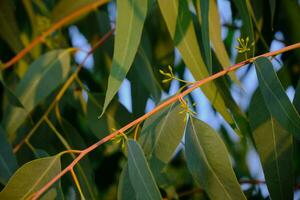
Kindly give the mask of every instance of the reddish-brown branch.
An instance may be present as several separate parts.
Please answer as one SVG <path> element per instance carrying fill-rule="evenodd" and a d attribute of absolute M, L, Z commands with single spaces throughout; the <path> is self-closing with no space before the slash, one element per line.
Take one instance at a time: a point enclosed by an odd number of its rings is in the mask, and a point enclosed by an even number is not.
<path fill-rule="evenodd" d="M 37 37 L 28 45 L 15 56 L 10 60 L 8 62 L 4 63 L 4 67 L 0 70 L 4 70 L 10 67 L 17 62 L 22 58 L 31 50 L 38 44 L 44 41 L 44 39 L 52 33 L 73 20 L 78 17 L 83 15 L 83 14 L 87 13 L 93 9 L 94 9 L 108 2 L 110 0 L 99 0 L 92 3 L 86 5 L 68 15 L 55 23 L 47 30 Z"/>
<path fill-rule="evenodd" d="M 84 64 L 90 55 L 99 47 L 113 34 L 115 29 L 112 29 L 112 30 L 105 34 L 100 40 L 95 43 L 91 49 L 92 50 L 89 50 L 87 54 L 82 61 L 77 67 L 76 71 L 72 74 L 64 84 L 61 89 L 56 96 L 54 100 L 50 105 L 44 114 L 27 135 L 13 148 L 13 152 L 16 153 L 25 142 L 29 140 L 29 139 L 35 131 L 41 124 L 52 110 L 55 106 L 57 102 L 59 102 L 62 97 L 71 84 L 75 79 L 78 74 L 82 68 Z"/>
<path fill-rule="evenodd" d="M 252 62 L 259 57 L 264 57 L 275 56 L 282 53 L 298 48 L 300 48 L 300 42 L 292 45 L 285 47 L 276 51 L 266 53 L 261 55 L 244 61 L 236 64 L 210 76 L 194 83 L 191 87 L 179 94 L 172 97 L 156 107 L 154 109 L 133 121 L 126 125 L 120 129 L 114 132 L 92 145 L 82 151 L 76 159 L 75 159 L 61 172 L 45 185 L 38 191 L 35 194 L 33 198 L 34 200 L 37 199 L 46 191 L 58 180 L 65 174 L 71 170 L 83 157 L 101 145 L 105 143 L 113 138 L 120 133 L 124 132 L 134 126 L 140 123 L 152 115 L 156 113 L 165 107 L 181 99 L 185 96 L 204 84 L 225 75 L 230 72 L 234 71 L 243 66 Z"/>

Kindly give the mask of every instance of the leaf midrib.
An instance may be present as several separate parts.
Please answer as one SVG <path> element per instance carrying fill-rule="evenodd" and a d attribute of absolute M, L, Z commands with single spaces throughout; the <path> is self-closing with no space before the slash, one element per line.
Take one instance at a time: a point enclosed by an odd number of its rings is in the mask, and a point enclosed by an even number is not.
<path fill-rule="evenodd" d="M 262 77 L 262 72 L 260 68 L 261 67 L 257 67 L 257 69 L 259 72 L 261 79 L 263 82 L 268 91 L 274 96 L 279 105 L 283 111 L 283 112 L 292 124 L 298 128 L 298 130 L 300 130 L 300 126 L 293 121 L 288 114 L 284 108 L 284 107 L 281 103 L 281 102 L 272 90 L 267 83 L 267 82 L 263 76 Z M 258 65 L 260 65 L 257 62 L 255 63 Z"/>
<path fill-rule="evenodd" d="M 274 120 L 272 116 L 271 117 L 271 122 L 272 132 L 273 138 L 274 152 L 275 156 L 276 170 L 278 176 L 279 182 L 279 184 L 281 199 L 285 199 L 283 197 L 282 187 L 281 176 L 279 170 L 278 155 L 276 142 L 275 129 L 274 123 L 273 119 Z"/>
<path fill-rule="evenodd" d="M 24 194 L 24 197 L 28 196 L 35 188 L 41 181 L 44 177 L 45 176 L 46 176 L 48 172 L 52 167 L 52 165 L 54 165 L 59 158 L 60 160 L 60 157 L 59 156 L 55 156 L 51 162 L 50 162 L 48 166 L 41 175 L 36 181 L 34 185 L 31 185 L 33 186 L 29 188 L 28 192 Z"/>
<path fill-rule="evenodd" d="M 148 192 L 148 188 L 147 185 L 144 180 L 143 177 L 144 177 L 141 172 L 139 168 L 135 159 L 135 156 L 131 150 L 129 151 L 128 151 L 131 157 L 135 167 L 138 174 L 141 178 L 140 179 L 142 182 L 142 184 L 146 191 L 147 195 L 151 200 L 152 195 L 151 194 L 149 190 Z"/>
<path fill-rule="evenodd" d="M 208 167 L 219 184 L 224 191 L 226 195 L 230 200 L 231 198 L 231 197 L 229 193 L 228 193 L 226 189 L 223 185 L 221 181 L 220 182 L 219 178 L 211 166 L 211 165 L 204 152 L 205 152 L 201 146 L 200 141 L 199 141 L 197 136 L 195 127 L 194 126 L 193 120 L 191 118 L 191 123 L 192 129 L 196 137 L 196 143 L 199 145 L 197 145 L 199 149 L 203 152 L 205 156 L 203 157 L 205 161 L 206 162 Z"/>

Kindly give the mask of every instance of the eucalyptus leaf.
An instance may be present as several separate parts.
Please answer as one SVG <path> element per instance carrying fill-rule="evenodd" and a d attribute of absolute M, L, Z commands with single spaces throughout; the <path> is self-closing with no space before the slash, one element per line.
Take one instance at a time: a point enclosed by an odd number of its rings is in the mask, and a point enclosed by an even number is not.
<path fill-rule="evenodd" d="M 253 131 L 253 136 L 255 143 L 255 145 L 258 151 L 262 165 L 266 181 L 270 194 L 271 198 L 275 200 L 293 199 L 293 184 L 294 180 L 293 171 L 293 136 L 286 131 L 269 112 L 262 96 L 259 90 L 254 94 L 251 102 L 249 110 L 249 118 L 251 127 Z"/>
<path fill-rule="evenodd" d="M 103 99 L 104 99 L 103 95 L 92 93 L 90 93 L 89 96 L 87 108 L 87 123 L 90 129 L 95 136 L 99 139 L 103 138 L 104 137 L 113 130 L 116 129 L 120 128 L 124 125 L 130 122 L 133 118 L 131 114 L 124 106 L 114 99 L 112 102 L 108 107 L 107 110 L 103 116 L 99 119 L 98 120 L 99 110 L 102 111 L 103 107 L 102 108 Z"/>
<path fill-rule="evenodd" d="M 0 199 L 26 199 L 35 192 L 36 192 L 40 189 L 60 172 L 61 168 L 60 160 L 60 156 L 51 156 L 53 157 L 48 157 L 34 160 L 29 162 L 25 164 L 15 172 L 15 173 L 10 179 L 5 187 L 0 193 Z M 47 195 L 47 193 L 44 194 Z"/>
<path fill-rule="evenodd" d="M 13 153 L 12 148 L 10 144 L 7 139 L 6 135 L 2 127 L 0 127 L 0 171 L 0 183 L 4 185 L 5 185 L 13 173 L 14 173 L 18 166 L 16 158 L 14 154 Z"/>
<path fill-rule="evenodd" d="M 273 68 L 272 64 L 266 57 L 261 57 L 255 60 L 255 65 L 258 79 L 259 83 L 259 88 L 262 94 L 263 98 L 270 113 L 279 123 L 283 128 L 293 134 L 296 138 L 300 139 L 300 117 L 297 111 L 293 105 L 290 101 L 283 88 Z"/>
<path fill-rule="evenodd" d="M 162 199 L 161 195 L 157 186 L 154 178 L 149 167 L 143 151 L 141 147 L 138 143 L 133 140 L 129 139 L 128 144 L 127 142 L 128 156 L 128 171 L 131 183 L 133 187 L 136 194 L 137 199 L 142 200 L 157 200 Z"/>
<path fill-rule="evenodd" d="M 212 199 L 246 199 L 243 193 L 235 175 L 232 166 L 228 152 L 225 145 L 221 139 L 218 135 L 210 126 L 203 122 L 195 118 L 190 117 L 187 125 L 185 137 L 185 151 L 187 162 L 188 167 L 193 177 L 204 189 L 208 195 Z"/>
<path fill-rule="evenodd" d="M 25 120 L 31 111 L 48 96 L 66 79 L 68 74 L 70 70 L 70 50 L 54 50 L 43 55 L 33 62 L 29 67 L 25 75 L 16 87 L 15 94 L 20 101 L 24 108 L 16 107 L 11 106 L 7 108 L 5 117 L 2 123 L 6 130 L 8 134 L 9 140 L 12 141 L 16 138 L 16 133 L 15 133 Z"/>
<path fill-rule="evenodd" d="M 241 32 L 241 38 L 244 38 L 249 37 L 250 44 L 251 43 L 255 41 L 255 39 L 253 27 L 252 20 L 251 22 L 251 17 L 247 3 L 248 0 L 233 0 L 233 1 L 238 9 L 238 11 L 241 17 L 243 24 Z M 251 49 L 250 54 L 252 57 L 254 54 L 254 48 Z M 240 53 L 240 57 L 237 58 L 238 60 L 239 61 L 243 59 L 244 59 Z"/>
<path fill-rule="evenodd" d="M 209 74 L 212 74 L 212 57 L 211 53 L 210 42 L 209 17 L 210 13 L 209 14 L 210 8 L 210 0 L 197 0 L 196 3 L 197 14 L 199 19 L 199 22 L 201 22 L 201 27 L 202 43 L 204 51 L 204 57 L 205 63 L 208 69 Z"/>
<path fill-rule="evenodd" d="M 150 164 L 152 170 L 156 170 L 160 171 L 171 159 L 176 149 L 180 143 L 183 137 L 186 121 L 185 123 L 186 114 L 180 112 L 184 111 L 180 103 L 174 103 L 155 114 L 146 120 L 144 124 L 138 141 L 141 145 Z"/>
<path fill-rule="evenodd" d="M 129 200 L 134 200 L 136 199 L 136 195 L 133 187 L 130 181 L 130 179 L 128 169 L 128 164 L 126 163 L 123 168 L 119 179 L 118 190 L 118 200 L 126 200 L 131 199 Z"/>
<path fill-rule="evenodd" d="M 159 6 L 163 16 L 168 28 L 170 34 L 173 40 L 175 45 L 180 52 L 183 60 L 189 69 L 196 80 L 201 80 L 209 75 L 199 49 L 198 42 L 196 37 L 195 30 L 192 20 L 187 1 L 171 0 L 158 0 Z M 213 81 L 212 81 L 200 87 L 204 93 L 213 105 L 229 124 L 234 124 L 233 120 L 225 105 L 224 101 L 219 94 L 218 90 Z"/>
<path fill-rule="evenodd" d="M 63 18 L 68 15 L 84 6 L 98 1 L 96 0 L 83 0 L 79 1 L 65 0 L 60 0 L 55 6 L 52 11 L 51 16 L 52 14 L 52 19 L 54 22 L 59 20 Z"/>
<path fill-rule="evenodd" d="M 0 3 L 0 25 L 1 29 L 0 34 L 1 38 L 7 42 L 11 48 L 15 53 L 18 53 L 23 47 L 23 45 L 19 36 L 21 36 L 20 35 L 16 19 L 14 13 L 15 15 L 15 6 L 13 1 L 9 0 L 1 0 Z"/>
<path fill-rule="evenodd" d="M 300 80 L 299 78 L 297 86 L 295 90 L 295 95 L 293 101 L 293 103 L 295 107 L 299 114 L 300 116 Z"/>
<path fill-rule="evenodd" d="M 228 68 L 231 64 L 230 58 L 228 54 L 224 44 L 222 40 L 221 32 L 222 26 L 220 20 L 220 16 L 218 11 L 217 4 L 216 0 L 210 0 L 209 11 L 209 34 L 211 41 L 215 54 L 223 68 L 224 69 Z M 234 72 L 230 72 L 229 75 L 232 80 L 239 85 L 239 81 Z"/>
<path fill-rule="evenodd" d="M 117 0 L 117 10 L 116 31 L 113 60 L 112 63 L 111 72 L 109 76 L 108 82 L 103 109 L 101 115 L 105 112 L 109 104 L 117 92 L 120 87 L 122 82 L 125 78 L 132 64 L 138 48 L 142 34 L 143 26 L 147 14 L 148 6 L 148 0 L 141 0 L 137 1 L 131 0 Z"/>
<path fill-rule="evenodd" d="M 96 185 L 94 178 L 95 174 L 94 175 L 92 168 L 93 170 L 92 164 L 89 159 L 88 157 L 84 157 L 74 168 L 74 170 L 76 174 L 84 195 L 86 199 L 95 200 L 96 200 L 98 195 Z M 68 142 L 72 149 L 83 149 L 87 147 L 85 143 L 83 138 L 78 131 L 70 122 L 63 118 L 60 119 L 60 124 L 63 131 L 65 135 L 65 138 Z M 77 157 L 73 154 L 70 155 L 74 159 Z"/>
<path fill-rule="evenodd" d="M 21 102 L 11 89 L 7 86 L 3 79 L 3 77 L 1 73 L 0 75 L 0 81 L 2 84 L 6 92 L 7 96 L 8 99 L 10 104 L 12 104 L 12 105 L 17 107 L 24 108 L 24 107 Z"/>
<path fill-rule="evenodd" d="M 269 0 L 270 9 L 271 13 L 271 24 L 273 30 L 273 28 L 274 18 L 276 6 L 276 0 Z"/>

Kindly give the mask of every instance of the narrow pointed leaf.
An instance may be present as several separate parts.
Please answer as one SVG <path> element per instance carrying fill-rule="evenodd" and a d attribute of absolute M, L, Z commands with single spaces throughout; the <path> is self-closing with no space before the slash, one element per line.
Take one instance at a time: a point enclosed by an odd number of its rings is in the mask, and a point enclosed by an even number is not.
<path fill-rule="evenodd" d="M 196 80 L 200 80 L 208 76 L 209 74 L 201 55 L 196 36 L 195 31 L 190 12 L 188 6 L 187 1 L 169 0 L 158 0 L 159 6 L 162 13 L 170 34 L 173 40 L 175 45 L 179 50 L 181 54 L 183 60 L 193 75 Z M 226 108 L 224 101 L 220 95 L 214 83 L 215 82 L 210 82 L 200 87 L 213 105 L 229 124 L 234 124 L 233 120 L 230 114 Z"/>
<path fill-rule="evenodd" d="M 136 195 L 132 185 L 130 181 L 130 179 L 128 169 L 128 164 L 126 163 L 122 170 L 119 180 L 118 189 L 118 200 L 126 200 L 131 199 L 129 200 L 134 200 L 136 199 Z"/>
<path fill-rule="evenodd" d="M 283 88 L 273 68 L 272 63 L 268 59 L 264 57 L 259 57 L 255 62 L 256 71 L 259 82 L 259 88 L 262 94 L 263 98 L 270 113 L 279 123 L 283 128 L 293 134 L 299 139 L 300 137 L 300 117 L 297 111 L 293 105 L 290 101 Z"/>
<path fill-rule="evenodd" d="M 295 107 L 299 114 L 300 114 L 300 80 L 299 78 L 298 82 L 295 92 L 295 97 L 294 95 L 293 103 Z"/>
<path fill-rule="evenodd" d="M 276 6 L 276 0 L 269 0 L 270 9 L 271 13 L 271 26 L 273 30 L 273 28 L 274 18 Z"/>
<path fill-rule="evenodd" d="M 250 43 L 254 41 L 255 37 L 254 36 L 253 23 L 252 25 L 251 17 L 247 3 L 248 0 L 236 0 L 232 1 L 234 2 L 240 14 L 243 24 L 241 32 L 241 38 L 244 38 L 249 37 L 249 39 Z M 253 47 L 249 55 L 252 56 L 254 55 L 254 49 Z M 244 59 L 244 57 L 240 54 L 241 57 L 239 58 Z"/>
<path fill-rule="evenodd" d="M 202 40 L 204 52 L 205 63 L 208 69 L 209 74 L 212 74 L 212 60 L 210 44 L 209 17 L 209 13 L 210 1 L 208 0 L 197 0 L 196 3 L 197 14 L 199 19 L 199 22 L 201 22 L 201 30 Z"/>
<path fill-rule="evenodd" d="M 99 139 L 103 138 L 104 137 L 110 132 L 114 129 L 117 129 L 123 126 L 133 120 L 131 113 L 121 104 L 117 101 L 113 100 L 109 106 L 108 105 L 107 112 L 99 119 L 98 120 L 99 110 L 102 111 L 103 107 L 102 108 L 104 96 L 103 95 L 92 93 L 91 93 L 88 100 L 87 107 L 87 123 L 90 129 L 95 136 Z"/>
<path fill-rule="evenodd" d="M 17 168 L 18 165 L 17 162 L 15 155 L 13 153 L 12 148 L 6 137 L 6 135 L 1 126 L 0 128 L 0 171 L 0 183 L 4 185 L 6 184 L 8 180 L 13 174 Z"/>
<path fill-rule="evenodd" d="M 157 164 L 167 164 L 171 159 L 173 155 L 175 150 L 180 143 L 183 136 L 185 125 L 185 113 L 180 113 L 183 109 L 179 103 L 174 103 L 156 114 L 147 119 L 144 124 L 139 141 L 151 166 Z"/>
<path fill-rule="evenodd" d="M 7 109 L 3 124 L 8 134 L 10 140 L 14 140 L 16 136 L 15 132 L 25 120 L 30 112 L 40 103 L 56 89 L 66 78 L 70 70 L 70 50 L 55 50 L 50 52 L 43 55 L 31 64 L 24 77 L 19 83 L 16 88 L 15 95 L 20 101 L 24 108 L 16 107 L 11 106 Z"/>
<path fill-rule="evenodd" d="M 135 191 L 137 198 L 137 199 L 150 200 L 156 200 L 162 199 L 161 195 L 155 181 L 153 176 L 149 167 L 143 151 L 140 145 L 136 142 L 132 140 L 129 140 L 127 144 L 128 152 L 128 170 L 131 183 Z"/>
<path fill-rule="evenodd" d="M 249 119 L 256 147 L 258 151 L 262 165 L 267 185 L 272 199 L 276 200 L 293 199 L 293 184 L 294 180 L 293 173 L 293 136 L 286 131 L 269 112 L 260 91 L 257 91 L 254 95 L 251 102 L 249 110 Z"/>
<path fill-rule="evenodd" d="M 217 4 L 216 0 L 210 0 L 209 11 L 209 30 L 211 42 L 214 49 L 214 51 L 223 69 L 225 69 L 232 65 L 228 54 L 224 44 L 222 40 L 221 31 L 222 26 L 220 22 L 220 16 L 218 11 Z M 229 75 L 234 82 L 239 83 L 239 81 L 236 76 L 234 72 L 229 73 Z"/>
<path fill-rule="evenodd" d="M 230 161 L 229 154 L 227 150 L 225 145 L 219 136 L 210 126 L 203 122 L 195 118 L 191 117 L 190 118 L 187 125 L 185 139 L 185 150 L 188 168 L 195 179 L 204 189 L 208 195 L 212 199 L 246 199 L 242 191 L 235 175 Z"/>
<path fill-rule="evenodd" d="M 7 86 L 3 79 L 2 74 L 0 76 L 0 81 L 5 89 L 7 96 L 8 99 L 10 104 L 17 107 L 24 108 L 24 107 L 21 102 L 11 89 Z"/>
<path fill-rule="evenodd" d="M 13 2 L 9 0 L 1 0 L 0 3 L 0 25 L 1 29 L 0 34 L 1 38 L 7 42 L 13 51 L 17 53 L 18 52 L 23 48 L 23 45 L 19 37 L 20 35 L 16 20 L 14 13 L 15 13 L 14 2 Z"/>
<path fill-rule="evenodd" d="M 103 114 L 111 101 L 117 92 L 120 86 L 130 68 L 132 64 L 138 48 L 142 34 L 143 26 L 147 14 L 148 4 L 148 0 L 141 0 L 137 1 L 131 0 L 117 0 L 117 10 L 116 31 L 113 60 L 112 66 L 108 81 L 108 86 L 105 97 L 104 108 L 101 115 Z"/>
<path fill-rule="evenodd" d="M 40 189 L 54 177 L 60 172 L 61 168 L 60 160 L 60 156 L 51 156 L 53 157 L 48 157 L 34 160 L 27 163 L 17 170 L 15 174 L 11 178 L 8 183 L 5 187 L 0 193 L 0 199 L 26 199 L 35 192 Z"/>
<path fill-rule="evenodd" d="M 98 0 L 82 0 L 78 1 L 66 0 L 60 0 L 55 6 L 51 13 L 52 15 L 52 21 L 55 21 L 53 22 L 60 20 L 75 11 L 81 8 L 90 4 L 91 5 L 95 4 L 96 3 L 100 1 Z M 110 0 L 102 0 L 102 2 L 107 2 Z M 91 10 L 95 8 L 95 6 L 91 6 Z"/>

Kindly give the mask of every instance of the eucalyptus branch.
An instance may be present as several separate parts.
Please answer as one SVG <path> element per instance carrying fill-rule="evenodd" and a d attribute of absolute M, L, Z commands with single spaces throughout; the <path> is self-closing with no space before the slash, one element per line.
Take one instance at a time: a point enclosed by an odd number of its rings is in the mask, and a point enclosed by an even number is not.
<path fill-rule="evenodd" d="M 4 64 L 1 70 L 4 70 L 10 67 L 21 59 L 38 44 L 43 42 L 47 36 L 48 36 L 52 33 L 65 25 L 69 23 L 76 18 L 83 15 L 96 8 L 110 1 L 108 0 L 98 0 L 94 2 L 93 2 L 82 7 L 68 15 L 56 22 L 47 30 L 37 37 L 28 45 L 15 56 L 10 60 Z"/>
<path fill-rule="evenodd" d="M 112 30 L 105 34 L 92 48 L 87 54 L 83 60 L 77 67 L 76 71 L 72 74 L 64 84 L 50 105 L 44 114 L 29 132 L 21 142 L 16 145 L 13 150 L 15 154 L 17 152 L 24 143 L 30 139 L 30 138 L 41 124 L 44 122 L 50 113 L 60 100 L 63 96 L 66 91 L 76 78 L 78 74 L 82 68 L 84 64 L 90 55 L 99 47 L 113 34 L 114 30 L 113 28 Z"/>
<path fill-rule="evenodd" d="M 83 150 L 81 152 L 69 165 L 52 179 L 33 195 L 33 200 L 37 199 L 45 192 L 57 181 L 68 172 L 70 172 L 77 163 L 84 157 L 89 153 L 97 148 L 103 144 L 109 141 L 118 135 L 139 124 L 154 114 L 171 104 L 182 99 L 182 98 L 201 86 L 211 81 L 223 76 L 232 71 L 234 71 L 254 61 L 259 57 L 266 57 L 275 56 L 282 53 L 295 49 L 300 48 L 300 42 L 292 45 L 285 47 L 276 51 L 270 52 L 248 59 L 244 61 L 231 66 L 223 70 L 208 77 L 203 79 L 196 82 L 184 91 L 170 98 L 159 105 L 149 112 L 140 117 L 121 128 L 115 131 L 97 142 Z"/>

